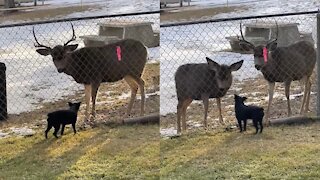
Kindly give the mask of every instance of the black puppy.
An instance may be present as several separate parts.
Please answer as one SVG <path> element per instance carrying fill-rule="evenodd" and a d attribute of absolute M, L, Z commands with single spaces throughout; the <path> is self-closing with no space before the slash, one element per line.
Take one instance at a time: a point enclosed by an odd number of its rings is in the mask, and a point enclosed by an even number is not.
<path fill-rule="evenodd" d="M 244 102 L 247 98 L 246 97 L 242 97 L 235 94 L 234 93 L 235 105 L 235 112 L 238 123 L 239 124 L 240 132 L 244 131 L 243 130 L 246 131 L 246 129 L 247 119 L 251 119 L 253 120 L 253 124 L 256 129 L 256 135 L 258 132 L 258 122 L 260 125 L 260 133 L 262 133 L 263 127 L 262 121 L 263 119 L 264 113 L 264 109 L 260 107 L 256 106 L 248 106 L 244 104 Z M 242 125 L 241 121 L 244 121 L 244 129 L 242 130 Z"/>
<path fill-rule="evenodd" d="M 60 110 L 49 113 L 48 112 L 48 117 L 47 121 L 48 123 L 47 128 L 45 132 L 45 136 L 47 139 L 47 135 L 51 128 L 54 127 L 54 131 L 53 135 L 57 138 L 58 138 L 57 134 L 59 130 L 61 125 L 62 125 L 61 135 L 63 135 L 64 129 L 66 124 L 72 124 L 73 130 L 74 130 L 74 134 L 76 134 L 75 123 L 76 125 L 77 117 L 77 113 L 80 107 L 80 103 L 82 102 L 74 103 L 69 102 L 69 109 L 67 110 Z"/>

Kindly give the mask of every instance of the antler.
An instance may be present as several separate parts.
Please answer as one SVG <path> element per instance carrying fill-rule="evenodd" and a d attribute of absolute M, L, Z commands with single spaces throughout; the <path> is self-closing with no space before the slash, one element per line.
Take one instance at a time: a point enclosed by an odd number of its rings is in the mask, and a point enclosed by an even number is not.
<path fill-rule="evenodd" d="M 242 39 L 237 38 L 241 41 L 243 41 L 254 47 L 254 45 L 250 42 L 246 40 L 245 39 L 243 35 L 242 28 L 242 24 L 240 21 L 240 31 Z"/>
<path fill-rule="evenodd" d="M 34 26 L 33 29 L 33 35 L 35 39 L 36 43 L 36 44 L 33 45 L 36 47 L 42 47 L 48 49 L 52 49 L 50 47 L 40 44 L 38 41 L 34 31 Z"/>
<path fill-rule="evenodd" d="M 69 43 L 77 39 L 76 38 L 76 37 L 74 28 L 72 23 L 70 23 L 72 28 L 73 34 L 71 39 L 64 44 L 64 46 L 68 45 Z"/>
<path fill-rule="evenodd" d="M 267 45 L 268 45 L 276 41 L 277 41 L 278 37 L 278 26 L 277 21 L 275 21 L 277 29 L 276 34 L 276 38 L 270 41 L 268 41 Z"/>

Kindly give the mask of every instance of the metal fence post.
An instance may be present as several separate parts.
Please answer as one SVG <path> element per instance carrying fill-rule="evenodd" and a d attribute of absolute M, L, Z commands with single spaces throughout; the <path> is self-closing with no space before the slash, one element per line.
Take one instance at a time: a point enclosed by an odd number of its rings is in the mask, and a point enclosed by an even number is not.
<path fill-rule="evenodd" d="M 320 81 L 319 83 L 320 79 L 320 11 L 318 11 L 317 16 L 317 105 L 316 103 L 317 107 L 317 115 L 319 118 L 320 114 Z"/>
<path fill-rule="evenodd" d="M 4 63 L 0 63 L 0 120 L 4 120 L 7 119 L 8 114 L 7 113 L 7 101 L 6 84 L 6 67 Z"/>

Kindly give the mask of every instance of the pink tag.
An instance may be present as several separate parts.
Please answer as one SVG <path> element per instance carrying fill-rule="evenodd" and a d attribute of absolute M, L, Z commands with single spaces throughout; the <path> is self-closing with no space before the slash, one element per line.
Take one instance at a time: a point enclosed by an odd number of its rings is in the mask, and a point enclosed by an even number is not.
<path fill-rule="evenodd" d="M 118 60 L 119 61 L 121 61 L 121 47 L 119 46 L 117 46 L 116 49 Z"/>
<path fill-rule="evenodd" d="M 263 49 L 263 53 L 264 61 L 266 64 L 268 60 L 268 50 L 265 46 Z"/>

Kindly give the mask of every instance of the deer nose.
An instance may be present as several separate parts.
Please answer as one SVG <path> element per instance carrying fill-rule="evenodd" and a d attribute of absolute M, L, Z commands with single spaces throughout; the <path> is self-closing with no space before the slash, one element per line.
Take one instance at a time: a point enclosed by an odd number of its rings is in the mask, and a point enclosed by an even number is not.
<path fill-rule="evenodd" d="M 255 65 L 255 68 L 258 70 L 262 69 L 261 68 L 261 66 L 259 65 Z"/>
<path fill-rule="evenodd" d="M 64 69 L 60 68 L 62 69 L 58 69 L 59 74 L 60 73 L 64 72 Z"/>

